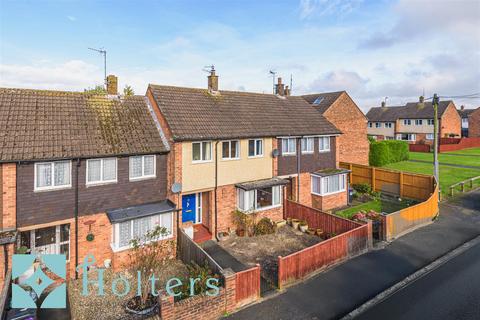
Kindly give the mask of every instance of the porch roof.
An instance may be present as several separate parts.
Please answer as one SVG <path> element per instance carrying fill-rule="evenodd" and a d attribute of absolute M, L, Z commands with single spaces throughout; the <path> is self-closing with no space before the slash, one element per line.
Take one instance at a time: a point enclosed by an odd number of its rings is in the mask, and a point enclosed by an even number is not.
<path fill-rule="evenodd" d="M 173 211 L 177 208 L 175 204 L 169 200 L 163 200 L 163 201 L 145 204 L 138 205 L 129 207 L 121 208 L 110 210 L 106 210 L 107 215 L 111 223 L 118 223 L 138 218 L 169 212 Z"/>
<path fill-rule="evenodd" d="M 325 169 L 319 170 L 310 174 L 323 177 L 325 176 L 329 176 L 347 173 L 350 173 L 351 171 L 347 169 L 340 168 L 338 169 Z"/>
<path fill-rule="evenodd" d="M 235 186 L 242 189 L 246 191 L 257 189 L 265 188 L 275 186 L 282 185 L 286 185 L 290 182 L 286 179 L 276 178 L 272 178 L 268 179 L 260 180 L 248 182 L 236 184 Z"/>

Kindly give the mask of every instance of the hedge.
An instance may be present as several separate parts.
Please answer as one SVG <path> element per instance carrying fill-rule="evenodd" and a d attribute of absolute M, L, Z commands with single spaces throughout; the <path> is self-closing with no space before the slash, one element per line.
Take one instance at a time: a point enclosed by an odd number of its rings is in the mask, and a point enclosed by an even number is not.
<path fill-rule="evenodd" d="M 408 143 L 404 141 L 390 140 L 386 140 L 382 141 L 375 141 L 370 143 L 369 162 L 370 166 L 383 166 L 387 164 L 401 161 L 408 160 L 409 156 L 409 152 Z"/>

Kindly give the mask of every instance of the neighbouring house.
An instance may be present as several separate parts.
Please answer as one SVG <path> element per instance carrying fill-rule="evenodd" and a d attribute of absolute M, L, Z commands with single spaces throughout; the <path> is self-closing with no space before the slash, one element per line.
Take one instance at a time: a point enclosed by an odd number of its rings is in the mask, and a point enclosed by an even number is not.
<path fill-rule="evenodd" d="M 470 113 L 468 120 L 468 136 L 474 138 L 480 138 L 480 107 L 476 108 L 474 111 Z"/>
<path fill-rule="evenodd" d="M 468 137 L 470 136 L 469 123 L 472 122 L 473 124 L 473 132 L 475 133 L 476 129 L 477 131 L 478 126 L 479 125 L 475 126 L 475 114 L 472 119 L 471 121 L 470 119 L 470 115 L 479 109 L 465 109 L 463 105 L 462 105 L 458 111 L 459 114 L 461 118 L 462 137 Z M 477 123 L 479 123 L 480 122 L 477 118 Z M 477 137 L 478 135 L 478 130 L 477 132 Z"/>
<path fill-rule="evenodd" d="M 17 233 L 16 242 L 7 245 L 9 257 L 16 246 L 31 253 L 65 254 L 69 263 L 67 269 L 70 276 L 75 275 L 75 267 L 88 254 L 93 254 L 98 265 L 110 265 L 119 270 L 126 261 L 132 237 L 141 237 L 151 226 L 162 225 L 171 233 L 166 238 L 173 239 L 176 235 L 176 206 L 169 200 L 167 166 L 169 147 L 156 125 L 146 98 L 142 96 L 124 97 L 117 95 L 116 78 L 109 75 L 108 95 L 95 95 L 87 93 L 3 88 L 0 92 L 0 194 L 1 234 Z M 9 259 L 4 259 L 0 265 L 10 264 Z"/>
<path fill-rule="evenodd" d="M 321 93 L 305 95 L 302 97 L 313 106 L 329 121 L 342 131 L 342 135 L 337 138 L 338 143 L 339 161 L 368 165 L 369 149 L 369 143 L 367 137 L 367 118 L 346 91 L 341 91 L 337 92 Z"/>
<path fill-rule="evenodd" d="M 147 94 L 171 147 L 170 161 L 174 168 L 173 181 L 181 185 L 182 190 L 178 200 L 182 207 L 181 222 L 186 226 L 194 224 L 194 239 L 199 242 L 215 237 L 224 232 L 233 232 L 236 228 L 233 218 L 234 211 L 257 212 L 258 218 L 267 217 L 275 221 L 283 220 L 283 205 L 284 197 L 304 199 L 309 204 L 313 196 L 330 200 L 316 202 L 326 207 L 346 205 L 346 175 L 342 173 L 311 180 L 311 174 L 322 169 L 336 169 L 338 162 L 337 138 L 342 133 L 301 97 L 289 96 L 289 90 L 280 82 L 277 86 L 277 94 L 265 94 L 219 90 L 218 77 L 213 69 L 208 77 L 208 88 L 188 88 L 149 84 Z"/>
<path fill-rule="evenodd" d="M 386 140 L 391 139 L 403 140 L 412 143 L 420 143 L 433 144 L 434 136 L 434 110 L 431 102 L 425 102 L 423 97 L 420 97 L 419 102 L 408 103 L 404 106 L 386 107 L 383 102 L 381 107 L 377 107 L 371 108 L 367 114 L 368 122 L 367 130 L 368 135 L 378 140 Z M 440 101 L 438 108 L 439 131 L 439 137 L 461 137 L 461 119 L 452 100 L 446 101 Z"/>

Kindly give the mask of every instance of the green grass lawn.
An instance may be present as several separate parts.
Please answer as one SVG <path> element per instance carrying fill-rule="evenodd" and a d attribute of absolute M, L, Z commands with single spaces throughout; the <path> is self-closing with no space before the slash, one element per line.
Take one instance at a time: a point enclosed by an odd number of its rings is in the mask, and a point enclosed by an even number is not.
<path fill-rule="evenodd" d="M 459 154 L 474 155 L 480 156 L 480 148 L 467 148 L 469 149 L 465 149 L 456 151 L 451 151 L 447 153 Z"/>
<path fill-rule="evenodd" d="M 444 154 L 440 153 L 439 156 L 439 162 L 442 163 L 454 164 L 472 166 L 478 166 L 480 169 L 480 155 L 476 155 L 472 154 L 468 156 L 462 155 L 455 156 L 455 155 Z M 433 153 L 409 152 L 409 160 L 416 160 L 429 161 L 433 162 Z M 462 151 L 470 150 L 471 149 L 466 149 Z"/>
<path fill-rule="evenodd" d="M 468 169 L 460 168 L 449 166 L 440 165 L 440 185 L 441 191 L 443 195 L 447 195 L 449 190 L 449 186 L 456 183 L 467 179 L 476 176 L 480 176 L 480 169 Z M 433 175 L 433 164 L 413 162 L 409 161 L 400 162 L 389 164 L 383 167 L 387 168 L 404 171 L 424 174 Z M 476 186 L 480 185 L 480 180 L 476 180 Z"/>
<path fill-rule="evenodd" d="M 335 212 L 335 214 L 345 218 L 349 219 L 356 213 L 362 210 L 368 211 L 372 210 L 378 213 L 384 212 L 388 213 L 392 213 L 408 206 L 407 201 L 397 202 L 378 200 L 373 200 L 368 202 L 364 203 L 342 210 Z"/>

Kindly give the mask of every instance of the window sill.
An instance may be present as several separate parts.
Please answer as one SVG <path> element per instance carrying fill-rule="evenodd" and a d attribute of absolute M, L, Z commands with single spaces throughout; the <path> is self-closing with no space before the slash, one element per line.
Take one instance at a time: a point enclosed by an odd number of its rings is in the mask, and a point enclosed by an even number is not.
<path fill-rule="evenodd" d="M 154 179 L 156 178 L 156 175 L 152 176 L 147 176 L 135 178 L 129 178 L 130 183 L 131 182 L 140 181 Z"/>
<path fill-rule="evenodd" d="M 248 214 L 260 212 L 268 210 L 277 208 L 282 207 L 282 204 L 278 204 L 280 205 L 276 205 L 265 207 L 262 208 L 249 211 L 244 211 L 238 208 L 237 209 L 242 212 L 246 214 Z"/>
<path fill-rule="evenodd" d="M 211 160 L 199 160 L 197 161 L 192 161 L 192 164 L 201 164 L 214 162 Z"/>
<path fill-rule="evenodd" d="M 346 188 L 345 190 L 336 191 L 334 192 L 321 194 L 313 192 L 310 193 L 317 196 L 328 196 L 338 194 L 344 192 L 346 192 Z"/>
<path fill-rule="evenodd" d="M 263 158 L 264 157 L 263 153 L 262 155 L 250 156 L 248 156 L 248 159 L 252 159 Z"/>
<path fill-rule="evenodd" d="M 242 159 L 239 157 L 237 158 L 222 158 L 221 162 L 222 161 L 233 161 Z"/>
<path fill-rule="evenodd" d="M 113 252 L 116 253 L 125 251 L 133 249 L 133 248 L 131 245 L 122 247 L 118 247 L 116 246 L 112 243 L 110 243 L 110 246 Z M 172 234 L 168 236 L 159 240 L 157 240 L 157 242 L 160 241 L 168 240 L 173 238 L 173 234 Z M 150 243 L 149 241 L 147 244 Z"/>
<path fill-rule="evenodd" d="M 303 155 L 314 154 L 314 151 L 307 151 L 309 152 L 305 151 L 306 152 L 302 151 L 301 154 Z"/>
<path fill-rule="evenodd" d="M 281 156 L 296 156 L 296 153 L 282 153 Z"/>
<path fill-rule="evenodd" d="M 53 191 L 57 191 L 70 189 L 73 187 L 70 185 L 66 186 L 56 187 L 42 188 L 38 189 L 34 189 L 34 192 L 37 193 Z"/>
<path fill-rule="evenodd" d="M 331 152 L 330 148 L 329 150 L 319 150 L 319 153 L 327 153 Z"/>
<path fill-rule="evenodd" d="M 115 184 L 119 182 L 116 180 L 114 181 L 97 182 L 86 183 L 86 187 L 88 188 L 89 187 L 102 186 L 106 185 Z"/>

